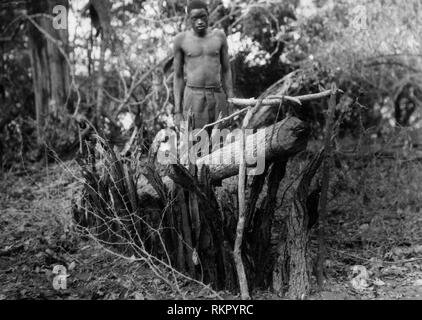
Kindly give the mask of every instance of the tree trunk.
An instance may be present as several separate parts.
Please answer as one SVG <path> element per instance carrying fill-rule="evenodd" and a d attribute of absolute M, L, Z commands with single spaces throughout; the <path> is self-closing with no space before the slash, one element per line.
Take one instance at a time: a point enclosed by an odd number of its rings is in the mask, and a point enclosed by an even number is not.
<path fill-rule="evenodd" d="M 309 237 L 305 222 L 306 210 L 301 201 L 295 195 L 293 206 L 288 221 L 288 236 L 289 254 L 290 262 L 289 267 L 290 273 L 289 278 L 289 292 L 288 294 L 291 299 L 304 299 L 309 294 L 310 288 L 310 269 L 308 258 Z"/>
<path fill-rule="evenodd" d="M 303 299 L 309 295 L 310 291 L 310 279 L 311 271 L 308 246 L 309 248 L 310 234 L 309 214 L 307 206 L 307 201 L 309 194 L 309 189 L 313 179 L 322 162 L 324 153 L 320 151 L 311 161 L 304 170 L 302 176 L 296 186 L 293 198 L 293 205 L 287 223 L 287 241 L 289 257 L 289 290 L 288 294 L 291 299 Z"/>
<path fill-rule="evenodd" d="M 105 76 L 104 72 L 105 64 L 105 55 L 106 51 L 110 44 L 110 13 L 111 5 L 110 1 L 106 0 L 90 0 L 90 7 L 91 13 L 92 23 L 98 30 L 97 34 L 101 34 L 100 51 L 100 55 L 98 68 L 97 81 L 97 88 L 95 125 L 100 135 L 102 134 L 103 130 L 103 124 L 102 119 L 104 104 L 104 90 Z"/>
<path fill-rule="evenodd" d="M 35 98 L 37 133 L 39 143 L 43 142 L 43 135 L 46 117 L 50 114 L 56 117 L 65 113 L 70 93 L 70 70 L 63 53 L 68 54 L 68 30 L 59 30 L 54 28 L 52 19 L 45 17 L 34 17 L 29 22 L 29 30 L 28 34 L 29 40 L 29 48 L 31 60 L 33 83 Z M 28 2 L 28 11 L 29 15 L 40 14 L 52 15 L 54 6 L 61 5 L 68 9 L 68 0 L 45 0 L 43 1 L 33 0 Z"/>
<path fill-rule="evenodd" d="M 266 194 L 263 200 L 260 208 L 255 208 L 255 204 L 251 203 L 248 207 L 255 211 L 250 213 L 249 222 L 249 227 L 247 239 L 249 243 L 249 254 L 255 262 L 253 278 L 251 282 L 262 288 L 269 288 L 272 278 L 272 273 L 275 263 L 275 258 L 271 248 L 271 240 L 274 214 L 277 203 L 277 196 L 280 184 L 285 175 L 288 158 L 280 158 L 272 164 L 266 182 Z"/>
<path fill-rule="evenodd" d="M 97 78 L 97 88 L 96 107 L 95 124 L 97 131 L 101 136 L 103 132 L 103 126 L 102 117 L 104 105 L 104 87 L 105 79 L 104 74 L 105 60 L 106 42 L 102 38 L 100 46 L 100 57 Z"/>

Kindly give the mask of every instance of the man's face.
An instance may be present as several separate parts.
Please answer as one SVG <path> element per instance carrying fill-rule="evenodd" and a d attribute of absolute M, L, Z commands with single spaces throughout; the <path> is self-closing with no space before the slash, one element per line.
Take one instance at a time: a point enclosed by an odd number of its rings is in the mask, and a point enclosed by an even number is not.
<path fill-rule="evenodd" d="M 206 10 L 204 9 L 192 9 L 190 13 L 190 19 L 192 26 L 192 27 L 196 34 L 202 35 L 204 34 L 208 27 L 208 14 Z"/>

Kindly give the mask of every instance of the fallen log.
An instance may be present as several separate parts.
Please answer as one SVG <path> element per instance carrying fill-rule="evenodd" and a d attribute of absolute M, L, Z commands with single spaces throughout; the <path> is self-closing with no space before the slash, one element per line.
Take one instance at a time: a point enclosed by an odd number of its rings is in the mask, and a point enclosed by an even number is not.
<path fill-rule="evenodd" d="M 297 118 L 293 117 L 289 117 L 280 122 L 265 128 L 265 134 L 259 133 L 249 135 L 246 141 L 246 147 L 245 154 L 247 166 L 250 168 L 256 167 L 259 152 L 264 151 L 263 155 L 265 162 L 261 163 L 265 168 L 265 163 L 269 163 L 275 159 L 284 158 L 288 158 L 306 149 L 309 131 L 308 127 L 304 122 Z M 209 167 L 210 180 L 211 184 L 218 184 L 223 180 L 238 174 L 239 168 L 239 164 L 240 148 L 239 141 L 235 141 L 196 161 L 200 173 L 203 166 Z M 145 179 L 140 179 L 138 186 L 138 195 L 145 193 L 151 195 L 156 194 L 153 187 L 146 182 Z M 167 176 L 163 176 L 163 182 L 168 191 L 173 183 L 169 176 L 174 176 L 174 166 L 170 165 L 167 169 Z"/>
<path fill-rule="evenodd" d="M 296 117 L 289 117 L 278 123 L 269 127 L 265 128 L 265 134 L 257 133 L 247 137 L 245 145 L 245 155 L 246 163 L 249 168 L 257 166 L 257 161 L 264 160 L 262 168 L 265 168 L 265 162 L 270 162 L 274 159 L 280 157 L 289 157 L 298 153 L 306 149 L 309 131 L 308 126 Z M 238 174 L 239 168 L 239 161 L 241 153 L 241 146 L 239 140 L 216 151 L 209 155 L 199 159 L 197 162 L 198 167 L 205 165 L 209 166 L 210 172 L 211 182 L 218 182 L 222 180 Z M 264 157 L 264 159 L 258 159 L 258 157 Z M 264 152 L 260 154 L 262 149 Z"/>

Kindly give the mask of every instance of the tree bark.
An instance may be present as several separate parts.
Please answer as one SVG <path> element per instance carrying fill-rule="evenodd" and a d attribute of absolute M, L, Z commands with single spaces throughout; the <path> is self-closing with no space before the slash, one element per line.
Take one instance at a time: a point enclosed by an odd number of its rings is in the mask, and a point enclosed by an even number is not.
<path fill-rule="evenodd" d="M 255 261 L 254 274 L 251 274 L 251 282 L 262 288 L 267 288 L 271 285 L 272 275 L 272 271 L 274 268 L 276 258 L 272 252 L 271 247 L 271 241 L 273 226 L 273 221 L 276 205 L 277 207 L 277 197 L 280 184 L 285 176 L 288 158 L 280 158 L 271 165 L 266 183 L 266 194 L 259 209 L 255 207 L 255 203 L 247 206 L 254 209 L 250 217 L 249 228 L 246 239 L 250 246 L 249 252 L 249 256 L 253 257 L 253 261 Z"/>
<path fill-rule="evenodd" d="M 309 243 L 310 239 L 309 218 L 308 209 L 306 205 L 309 193 L 309 189 L 313 179 L 323 160 L 324 152 L 319 152 L 304 169 L 302 176 L 296 186 L 293 197 L 293 205 L 287 223 L 287 241 L 289 256 L 289 289 L 288 296 L 292 299 L 304 299 L 310 294 L 310 278 L 311 272 L 309 254 Z"/>
<path fill-rule="evenodd" d="M 30 22 L 28 28 L 29 48 L 31 61 L 36 113 L 37 133 L 39 143 L 43 143 L 43 128 L 45 124 L 45 120 L 49 114 L 56 116 L 65 113 L 70 92 L 70 70 L 63 53 L 68 53 L 68 30 L 58 30 L 53 27 L 52 20 L 46 17 L 36 17 L 32 19 L 39 27 Z M 68 0 L 45 0 L 43 1 L 33 0 L 28 2 L 28 11 L 29 15 L 36 14 L 52 14 L 54 6 L 61 5 L 68 9 Z M 55 40 L 48 39 L 48 36 Z"/>

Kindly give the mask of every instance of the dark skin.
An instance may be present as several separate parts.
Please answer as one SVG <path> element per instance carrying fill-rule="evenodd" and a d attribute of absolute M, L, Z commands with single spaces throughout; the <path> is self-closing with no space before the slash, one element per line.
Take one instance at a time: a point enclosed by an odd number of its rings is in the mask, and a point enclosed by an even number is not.
<path fill-rule="evenodd" d="M 232 76 L 230 66 L 227 39 L 225 33 L 220 30 L 211 30 L 208 26 L 208 12 L 204 9 L 193 9 L 189 14 L 189 19 L 191 23 L 192 29 L 177 35 L 174 41 L 174 77 L 175 123 L 179 128 L 180 122 L 184 120 L 183 115 L 182 99 L 185 87 L 184 74 L 184 69 L 186 70 L 187 82 L 190 85 L 200 87 L 217 87 L 222 85 L 228 99 L 234 98 L 233 91 Z M 232 107 L 229 103 L 229 112 L 232 113 Z"/>

